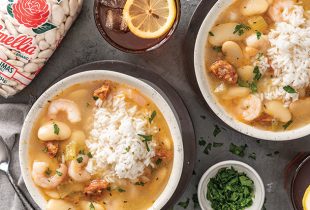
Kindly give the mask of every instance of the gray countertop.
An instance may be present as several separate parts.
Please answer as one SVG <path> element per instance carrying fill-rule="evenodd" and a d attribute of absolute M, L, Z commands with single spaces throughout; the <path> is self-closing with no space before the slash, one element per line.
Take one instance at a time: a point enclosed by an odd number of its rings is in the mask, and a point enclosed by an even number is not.
<path fill-rule="evenodd" d="M 186 34 L 188 25 L 191 17 L 200 0 L 182 0 L 182 15 L 180 24 L 176 32 L 170 40 L 164 46 L 157 50 L 152 52 L 139 55 L 129 54 L 121 52 L 113 48 L 102 38 L 95 25 L 93 17 L 93 0 L 85 0 L 80 16 L 69 32 L 59 48 L 49 61 L 42 71 L 27 88 L 17 95 L 9 99 L 0 98 L 0 103 L 32 103 L 56 78 L 70 69 L 78 65 L 98 60 L 121 60 L 144 66 L 156 72 L 166 79 L 177 90 L 184 100 L 188 108 L 194 124 L 197 138 L 197 143 L 201 136 L 209 143 L 216 142 L 224 143 L 223 147 L 213 148 L 208 155 L 203 153 L 204 147 L 198 145 L 198 152 L 195 170 L 196 174 L 192 178 L 191 182 L 180 201 L 185 201 L 190 197 L 190 202 L 187 209 L 194 209 L 194 205 L 192 199 L 193 194 L 196 193 L 196 187 L 202 174 L 211 166 L 220 161 L 233 159 L 242 161 L 254 167 L 261 176 L 264 182 L 266 190 L 266 208 L 269 210 L 290 210 L 290 200 L 284 186 L 284 169 L 287 163 L 300 151 L 306 151 L 309 144 L 309 137 L 289 142 L 268 142 L 262 141 L 258 144 L 256 139 L 235 132 L 219 121 L 210 116 L 209 112 L 200 95 L 195 93 L 190 84 L 184 72 L 184 68 L 182 59 L 187 59 L 182 57 L 182 43 Z M 247 154 L 243 159 L 234 155 L 229 152 L 229 145 L 231 142 L 238 145 L 248 144 L 247 153 L 256 152 L 256 160 L 250 159 Z M 213 132 L 215 125 L 220 125 L 222 131 L 218 136 L 214 137 Z M 267 155 L 279 150 L 279 154 Z M 176 205 L 174 209 L 182 209 L 182 207 Z"/>

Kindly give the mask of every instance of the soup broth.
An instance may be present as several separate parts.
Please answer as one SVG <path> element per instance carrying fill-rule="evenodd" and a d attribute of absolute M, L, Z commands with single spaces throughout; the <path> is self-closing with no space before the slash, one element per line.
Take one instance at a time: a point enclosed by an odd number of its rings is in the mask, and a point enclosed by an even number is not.
<path fill-rule="evenodd" d="M 224 109 L 237 120 L 263 130 L 280 131 L 294 129 L 307 125 L 310 121 L 309 72 L 310 66 L 301 64 L 303 59 L 309 60 L 309 54 L 305 53 L 310 49 L 304 44 L 302 33 L 309 29 L 309 1 L 275 0 L 271 1 L 263 0 L 236 0 L 221 14 L 210 31 L 206 45 L 205 65 L 211 90 L 218 102 Z M 288 56 L 286 52 L 293 51 L 298 48 L 302 52 L 300 55 L 292 53 L 287 61 L 282 61 L 283 57 Z M 295 44 L 292 37 L 297 35 L 299 40 Z M 293 23 L 292 18 L 301 21 L 299 24 Z M 297 12 L 299 16 L 294 16 Z"/>
<path fill-rule="evenodd" d="M 86 83 L 73 85 L 58 94 L 46 104 L 33 127 L 29 144 L 30 169 L 34 181 L 48 202 L 47 210 L 56 209 L 88 209 L 93 206 L 97 209 L 118 210 L 142 210 L 150 207 L 163 191 L 168 181 L 171 172 L 173 159 L 173 143 L 169 128 L 164 117 L 155 104 L 137 90 L 126 85 L 105 80 L 101 88 L 103 81 L 95 81 Z M 138 119 L 142 124 L 139 126 L 145 126 L 147 132 L 142 134 L 137 133 L 139 140 L 134 141 L 139 147 L 128 146 L 118 155 L 120 156 L 126 153 L 133 153 L 129 158 L 133 158 L 138 149 L 149 159 L 141 160 L 149 163 L 142 165 L 140 161 L 123 163 L 128 164 L 133 163 L 133 167 L 144 167 L 142 172 L 133 178 L 122 178 L 118 176 L 130 176 L 123 171 L 119 175 L 115 167 L 120 167 L 121 163 L 106 164 L 104 169 L 99 167 L 100 156 L 102 151 L 90 147 L 95 144 L 100 146 L 100 141 L 104 141 L 102 136 L 97 143 L 92 133 L 95 133 L 96 121 L 99 116 L 96 111 L 103 107 L 105 111 L 110 110 L 109 103 L 115 104 L 118 98 L 124 98 L 125 110 L 135 110 L 132 120 Z M 70 112 L 74 112 L 73 108 L 68 109 L 56 107 L 61 111 L 51 116 L 52 108 L 60 100 L 75 104 L 80 113 L 80 121 L 74 123 Z M 54 140 L 39 136 L 43 126 L 53 121 L 53 134 L 62 139 Z M 45 162 L 48 166 L 38 179 L 34 173 L 40 173 L 34 164 L 38 162 Z M 102 145 L 106 156 L 111 156 L 123 145 L 113 142 L 119 146 L 108 154 L 106 145 Z M 64 137 L 62 122 L 72 130 L 70 135 Z M 62 179 L 58 184 L 50 185 L 50 181 L 54 183 L 53 176 Z M 68 173 L 60 170 L 60 164 L 64 164 Z M 77 172 L 72 177 L 69 170 Z M 120 118 L 119 122 L 120 127 L 124 124 Z M 113 136 L 110 136 L 108 140 L 112 142 Z M 134 168 L 130 168 L 131 172 L 135 172 Z M 106 134 L 100 129 L 101 135 Z M 59 148 L 55 154 L 55 147 Z M 75 164 L 75 168 L 71 168 L 72 164 Z M 88 163 L 82 163 L 88 159 Z M 44 186 L 45 181 L 49 182 Z"/>

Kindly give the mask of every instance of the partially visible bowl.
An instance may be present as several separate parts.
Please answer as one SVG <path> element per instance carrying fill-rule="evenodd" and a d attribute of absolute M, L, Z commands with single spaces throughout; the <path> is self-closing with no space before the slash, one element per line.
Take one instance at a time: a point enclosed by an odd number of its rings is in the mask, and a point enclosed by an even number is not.
<path fill-rule="evenodd" d="M 162 193 L 155 201 L 150 210 L 161 210 L 174 193 L 178 185 L 182 173 L 184 156 L 182 138 L 179 125 L 177 119 L 167 101 L 156 90 L 146 83 L 133 77 L 120 73 L 104 70 L 95 70 L 76 74 L 68 77 L 58 82 L 45 91 L 35 103 L 29 112 L 24 122 L 20 137 L 19 150 L 19 158 L 22 175 L 28 190 L 33 199 L 41 209 L 46 209 L 47 202 L 34 183 L 32 179 L 30 171 L 29 152 L 29 140 L 31 131 L 34 123 L 37 119 L 43 108 L 48 102 L 52 98 L 58 93 L 67 88 L 75 84 L 97 80 L 109 80 L 121 83 L 126 84 L 137 89 L 154 102 L 162 113 L 166 120 L 170 130 L 174 144 L 174 155 L 172 171 L 169 178 L 167 185 Z"/>
<path fill-rule="evenodd" d="M 250 166 L 244 163 L 239 161 L 229 160 L 230 161 L 226 161 L 220 162 L 214 165 L 207 170 L 202 177 L 199 183 L 198 190 L 198 197 L 199 203 L 202 209 L 205 210 L 212 210 L 211 203 L 207 200 L 206 196 L 207 192 L 207 186 L 211 178 L 213 178 L 221 168 L 228 168 L 232 167 L 239 172 L 244 172 L 249 178 L 253 180 L 255 188 L 254 191 L 254 196 L 253 205 L 245 210 L 258 210 L 262 209 L 264 202 L 265 196 L 265 192 L 264 185 L 261 178 L 257 172 Z"/>
<path fill-rule="evenodd" d="M 276 132 L 259 129 L 241 122 L 236 119 L 229 114 L 219 103 L 216 98 L 211 91 L 211 87 L 209 83 L 208 78 L 207 71 L 205 63 L 206 55 L 206 44 L 209 36 L 209 32 L 214 25 L 216 21 L 220 14 L 232 4 L 235 0 L 218 0 L 205 18 L 200 28 L 196 39 L 194 51 L 194 63 L 196 78 L 201 92 L 205 100 L 214 113 L 223 121 L 228 125 L 239 132 L 256 138 L 268 140 L 278 141 L 291 140 L 299 138 L 306 136 L 310 134 L 310 124 L 306 126 L 294 130 L 278 131 Z"/>

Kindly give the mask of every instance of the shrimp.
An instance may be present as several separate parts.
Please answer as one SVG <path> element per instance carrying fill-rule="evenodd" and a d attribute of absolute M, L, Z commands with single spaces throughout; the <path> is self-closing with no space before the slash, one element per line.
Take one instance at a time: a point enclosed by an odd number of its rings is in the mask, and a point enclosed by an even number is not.
<path fill-rule="evenodd" d="M 289 8 L 290 7 L 294 5 L 294 2 L 290 0 L 274 0 L 273 4 L 269 7 L 268 12 L 269 17 L 275 22 L 282 22 L 283 20 L 282 14 L 284 10 Z"/>
<path fill-rule="evenodd" d="M 60 164 L 60 167 L 56 170 L 56 174 L 53 176 L 48 177 L 51 172 L 49 168 L 49 164 L 45 162 L 39 162 L 35 161 L 33 164 L 32 171 L 32 177 L 35 184 L 45 189 L 53 189 L 57 187 L 59 185 L 66 179 L 68 170 L 66 165 L 64 164 Z"/>
<path fill-rule="evenodd" d="M 268 47 L 269 49 L 270 43 L 267 35 L 263 35 L 259 38 L 258 39 L 256 34 L 251 34 L 245 41 L 247 46 L 250 47 L 254 48 L 263 52 L 267 51 Z"/>
<path fill-rule="evenodd" d="M 242 118 L 246 121 L 251 121 L 257 118 L 261 115 L 263 108 L 262 102 L 260 98 L 259 97 L 252 94 L 251 93 L 248 97 L 241 99 L 238 108 L 241 112 L 241 114 Z"/>
<path fill-rule="evenodd" d="M 61 111 L 66 112 L 68 120 L 72 123 L 76 123 L 81 121 L 81 114 L 79 109 L 76 103 L 70 100 L 66 99 L 59 99 L 52 101 L 48 109 L 48 116 L 53 119 L 55 119 L 57 114 Z"/>
<path fill-rule="evenodd" d="M 69 165 L 68 172 L 69 175 L 74 181 L 79 182 L 83 182 L 88 181 L 91 177 L 90 173 L 85 170 L 85 166 L 87 165 L 89 159 L 87 155 L 79 155 L 76 159 L 72 160 Z"/>
<path fill-rule="evenodd" d="M 95 90 L 93 96 L 96 97 L 100 98 L 101 100 L 105 100 L 110 92 L 111 91 L 111 87 L 112 83 L 111 81 L 106 80 L 100 88 Z"/>

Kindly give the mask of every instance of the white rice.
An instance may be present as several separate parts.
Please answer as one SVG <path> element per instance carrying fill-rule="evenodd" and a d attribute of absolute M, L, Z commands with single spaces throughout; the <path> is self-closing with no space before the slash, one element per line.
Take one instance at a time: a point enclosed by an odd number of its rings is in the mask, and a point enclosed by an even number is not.
<path fill-rule="evenodd" d="M 86 144 L 93 156 L 90 160 L 86 168 L 86 170 L 92 174 L 101 174 L 106 181 L 111 182 L 118 178 L 134 180 L 143 174 L 145 167 L 154 165 L 151 160 L 155 155 L 155 145 L 154 140 L 148 143 L 150 151 L 147 151 L 145 143 L 141 139 L 138 134 L 148 135 L 153 134 L 155 129 L 150 127 L 147 116 L 148 113 L 139 113 L 137 110 L 137 106 L 129 106 L 125 99 L 125 95 L 121 93 L 113 96 L 112 93 L 105 101 L 97 100 L 98 108 L 95 108 L 94 113 L 93 127 L 87 140 L 86 139 Z"/>
<path fill-rule="evenodd" d="M 271 66 L 274 70 L 274 77 L 272 80 L 273 87 L 270 87 L 268 91 L 264 95 L 267 100 L 277 99 L 282 99 L 287 105 L 293 101 L 298 100 L 300 94 L 296 93 L 288 93 L 282 88 L 286 86 L 290 86 L 296 90 L 305 88 L 309 85 L 310 77 L 310 31 L 309 22 L 304 17 L 304 10 L 302 6 L 293 6 L 292 8 L 284 10 L 282 14 L 284 21 L 275 24 L 275 28 L 268 35 L 271 45 L 267 52 L 268 58 L 271 62 Z"/>

